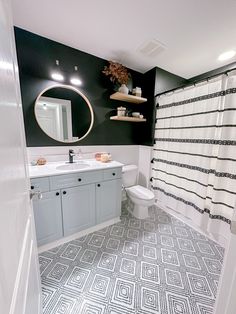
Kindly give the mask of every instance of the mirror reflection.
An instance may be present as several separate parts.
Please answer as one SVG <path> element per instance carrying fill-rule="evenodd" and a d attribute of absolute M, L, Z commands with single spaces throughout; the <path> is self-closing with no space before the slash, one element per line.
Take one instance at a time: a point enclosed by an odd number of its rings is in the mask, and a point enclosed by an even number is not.
<path fill-rule="evenodd" d="M 90 103 L 84 94 L 72 86 L 58 85 L 46 89 L 38 95 L 35 105 L 35 116 L 38 123 L 42 130 L 49 136 L 57 141 L 69 143 L 79 141 L 89 134 L 93 124 L 93 111 Z"/>

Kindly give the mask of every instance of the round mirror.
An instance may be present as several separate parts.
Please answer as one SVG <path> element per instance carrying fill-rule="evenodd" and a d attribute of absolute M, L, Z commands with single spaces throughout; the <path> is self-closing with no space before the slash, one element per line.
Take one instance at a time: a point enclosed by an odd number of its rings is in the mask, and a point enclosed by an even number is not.
<path fill-rule="evenodd" d="M 69 143 L 80 141 L 88 135 L 92 128 L 94 120 L 94 116 L 91 104 L 85 95 L 82 94 L 79 90 L 72 86 L 62 85 L 58 84 L 47 88 L 42 91 L 37 98 L 35 104 L 35 117 L 41 129 L 50 137 L 60 142 Z"/>

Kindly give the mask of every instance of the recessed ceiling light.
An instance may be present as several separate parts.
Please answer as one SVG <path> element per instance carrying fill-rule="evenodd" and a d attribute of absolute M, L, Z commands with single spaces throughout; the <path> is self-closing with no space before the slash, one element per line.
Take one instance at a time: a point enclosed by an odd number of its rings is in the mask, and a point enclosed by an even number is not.
<path fill-rule="evenodd" d="M 51 76 L 54 80 L 59 81 L 63 81 L 64 79 L 63 75 L 57 72 L 55 72 L 51 74 Z"/>
<path fill-rule="evenodd" d="M 78 78 L 77 77 L 73 77 L 73 79 L 72 77 L 70 81 L 71 83 L 71 84 L 79 86 L 82 85 L 82 81 Z"/>
<path fill-rule="evenodd" d="M 225 52 L 220 55 L 219 54 L 218 60 L 221 61 L 225 61 L 232 58 L 236 55 L 236 52 L 234 50 L 230 50 L 230 51 Z"/>

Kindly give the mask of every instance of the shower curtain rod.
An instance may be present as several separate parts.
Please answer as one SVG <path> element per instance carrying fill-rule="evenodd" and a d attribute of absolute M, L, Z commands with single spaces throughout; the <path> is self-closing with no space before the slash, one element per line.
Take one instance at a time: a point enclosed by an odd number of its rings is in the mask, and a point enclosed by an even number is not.
<path fill-rule="evenodd" d="M 221 75 L 226 74 L 226 75 L 230 72 L 236 70 L 236 67 L 233 68 L 228 70 L 227 70 L 211 76 L 209 76 L 203 79 L 197 80 L 188 84 L 183 85 L 179 87 L 173 89 L 160 93 L 157 94 L 153 97 L 157 97 L 164 94 L 174 91 L 186 88 L 187 87 L 194 86 L 198 83 L 206 81 L 208 81 L 208 80 Z"/>

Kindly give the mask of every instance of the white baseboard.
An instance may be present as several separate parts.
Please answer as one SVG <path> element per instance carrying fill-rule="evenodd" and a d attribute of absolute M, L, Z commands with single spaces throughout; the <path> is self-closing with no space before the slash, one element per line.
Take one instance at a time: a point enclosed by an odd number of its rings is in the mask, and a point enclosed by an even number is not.
<path fill-rule="evenodd" d="M 38 247 L 38 253 L 42 253 L 43 252 L 51 249 L 61 245 L 67 242 L 77 239 L 81 237 L 97 231 L 109 226 L 117 223 L 120 222 L 120 217 L 117 217 L 110 220 L 97 225 L 79 232 L 66 237 L 64 237 L 58 240 L 42 246 Z"/>
<path fill-rule="evenodd" d="M 216 239 L 216 238 L 213 234 L 209 233 L 206 232 L 196 225 L 191 219 L 187 217 L 182 215 L 176 211 L 167 206 L 163 206 L 163 204 L 157 200 L 156 199 L 155 206 L 156 206 L 164 211 L 178 219 L 192 228 L 198 232 L 202 234 L 211 240 L 224 247 L 226 247 L 226 246 L 228 242 L 226 238 L 221 237 L 220 240 Z"/>

